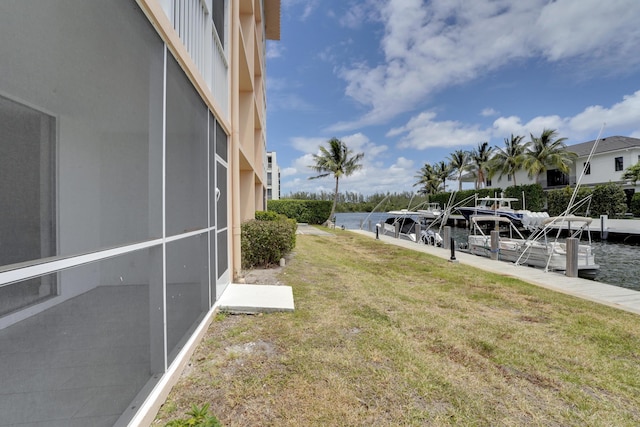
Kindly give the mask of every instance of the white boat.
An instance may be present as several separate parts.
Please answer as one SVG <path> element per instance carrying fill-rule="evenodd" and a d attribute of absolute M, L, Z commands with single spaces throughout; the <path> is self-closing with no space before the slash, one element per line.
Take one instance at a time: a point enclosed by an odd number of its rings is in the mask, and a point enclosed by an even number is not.
<path fill-rule="evenodd" d="M 391 211 L 387 212 L 388 216 L 385 221 L 376 225 L 382 234 L 395 236 L 397 226 L 398 237 L 415 242 L 436 245 L 441 245 L 443 240 L 438 232 L 429 229 L 430 220 L 434 219 L 426 216 L 421 212 L 403 209 L 401 210 Z M 420 224 L 420 236 L 419 240 L 416 239 L 417 224 Z"/>
<path fill-rule="evenodd" d="M 466 220 L 470 221 L 471 216 L 484 216 L 489 215 L 507 218 L 512 222 L 514 226 L 530 229 L 537 229 L 541 224 L 549 215 L 545 212 L 533 212 L 526 210 L 516 210 L 512 208 L 511 203 L 519 200 L 515 198 L 497 197 L 484 197 L 477 199 L 474 207 L 458 207 L 457 210 L 464 216 Z"/>
<path fill-rule="evenodd" d="M 499 260 L 513 262 L 518 265 L 527 265 L 542 268 L 546 271 L 565 271 L 567 251 L 565 242 L 548 237 L 548 232 L 552 230 L 551 225 L 570 223 L 578 225 L 578 229 L 570 237 L 578 236 L 590 223 L 592 219 L 584 217 L 559 217 L 547 218 L 544 222 L 545 227 L 539 232 L 527 239 L 522 236 L 511 220 L 504 216 L 471 216 L 472 232 L 468 239 L 468 249 L 470 253 L 481 256 L 492 257 L 490 229 L 500 230 L 497 253 Z M 599 270 L 599 266 L 595 261 L 589 240 L 589 244 L 578 244 L 578 277 L 593 279 Z"/>
<path fill-rule="evenodd" d="M 427 203 L 426 209 L 419 209 L 415 211 L 428 219 L 435 219 L 439 217 L 443 212 L 438 202 Z"/>

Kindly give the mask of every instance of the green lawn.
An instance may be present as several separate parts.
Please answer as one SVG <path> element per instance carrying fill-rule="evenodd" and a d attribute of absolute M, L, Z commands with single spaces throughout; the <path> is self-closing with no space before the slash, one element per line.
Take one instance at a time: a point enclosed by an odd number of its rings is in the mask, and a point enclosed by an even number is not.
<path fill-rule="evenodd" d="M 640 426 L 640 316 L 536 287 L 529 284 L 401 248 L 345 231 L 335 230 L 336 237 L 298 236 L 295 256 L 279 279 L 293 288 L 296 312 L 248 316 L 218 314 L 177 386 L 173 390 L 155 422 L 160 425 L 185 414 L 192 404 L 211 403 L 211 410 L 225 426 L 308 426 L 483 425 Z"/>

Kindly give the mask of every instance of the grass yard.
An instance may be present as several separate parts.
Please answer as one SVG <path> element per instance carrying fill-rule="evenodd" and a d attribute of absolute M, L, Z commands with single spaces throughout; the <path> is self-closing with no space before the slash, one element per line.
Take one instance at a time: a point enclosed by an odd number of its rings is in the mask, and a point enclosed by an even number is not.
<path fill-rule="evenodd" d="M 473 426 L 518 425 L 563 426 L 640 426 L 640 316 L 544 289 L 518 281 L 387 244 L 346 231 L 335 230 L 335 237 L 298 235 L 295 256 L 278 279 L 293 288 L 296 312 L 250 316 L 219 313 L 157 417 L 157 426 L 184 415 L 193 404 L 210 403 L 212 413 L 226 426 L 439 426 L 456 425 Z"/>

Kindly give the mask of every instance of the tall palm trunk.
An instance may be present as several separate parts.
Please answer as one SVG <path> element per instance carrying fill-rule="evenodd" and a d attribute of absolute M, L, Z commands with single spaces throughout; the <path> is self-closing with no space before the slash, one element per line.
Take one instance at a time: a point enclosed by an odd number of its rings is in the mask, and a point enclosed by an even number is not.
<path fill-rule="evenodd" d="M 338 189 L 339 179 L 337 176 L 335 179 L 336 185 L 335 183 L 335 188 L 334 199 L 332 208 L 331 212 L 329 216 L 329 221 L 332 221 L 334 216 L 338 198 Z"/>

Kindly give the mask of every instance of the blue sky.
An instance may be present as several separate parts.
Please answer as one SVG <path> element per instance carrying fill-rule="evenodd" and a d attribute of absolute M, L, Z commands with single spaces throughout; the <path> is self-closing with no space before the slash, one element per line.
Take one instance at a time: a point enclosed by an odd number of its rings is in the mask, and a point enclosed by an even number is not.
<path fill-rule="evenodd" d="M 267 150 L 276 151 L 281 173 L 281 196 L 297 191 L 334 191 L 333 179 L 308 180 L 315 173 L 308 167 L 319 146 L 335 135 L 356 152 L 364 152 L 363 169 L 340 181 L 340 190 L 363 193 L 415 191 L 416 173 L 426 163 L 436 163 L 457 149 L 471 150 L 483 141 L 502 146 L 509 135 L 539 135 L 544 128 L 556 129 L 569 145 L 596 139 L 604 122 L 603 136 L 624 135 L 640 139 L 640 0 L 358 0 L 281 0 L 281 41 L 267 41 Z"/>

